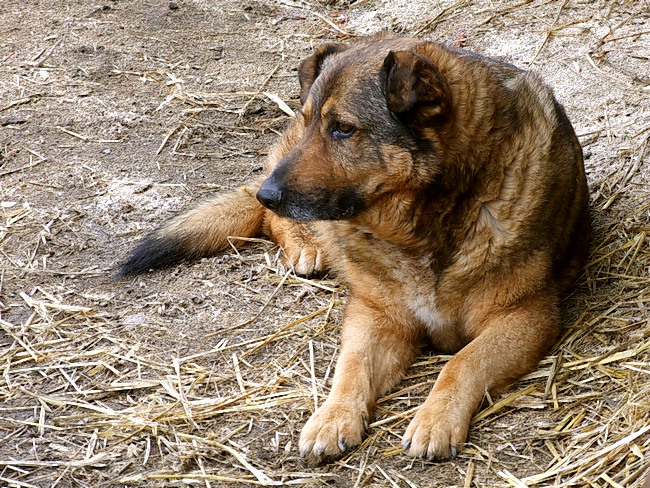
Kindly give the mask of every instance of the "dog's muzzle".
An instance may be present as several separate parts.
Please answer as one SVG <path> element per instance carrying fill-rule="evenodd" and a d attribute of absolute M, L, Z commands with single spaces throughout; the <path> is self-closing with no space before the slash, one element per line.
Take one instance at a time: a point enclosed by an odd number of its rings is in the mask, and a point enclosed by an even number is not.
<path fill-rule="evenodd" d="M 295 221 L 338 220 L 346 219 L 351 217 L 364 207 L 363 202 L 353 189 L 339 189 L 335 191 L 324 188 L 315 188 L 308 191 L 296 191 L 285 186 L 276 168 L 258 190 L 256 196 L 257 200 L 265 207 L 278 215 Z"/>

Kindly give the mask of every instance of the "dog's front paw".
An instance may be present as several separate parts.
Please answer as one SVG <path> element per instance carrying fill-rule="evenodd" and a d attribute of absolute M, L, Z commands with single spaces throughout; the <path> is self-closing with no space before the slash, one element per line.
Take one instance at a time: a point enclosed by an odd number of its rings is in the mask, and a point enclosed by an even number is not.
<path fill-rule="evenodd" d="M 437 459 L 447 459 L 451 457 L 456 457 L 467 437 L 471 415 L 460 405 L 454 405 L 453 400 L 445 397 L 434 397 L 428 398 L 424 405 L 420 408 L 409 425 L 404 435 L 402 445 L 404 452 L 411 456 L 432 460 Z"/>
<path fill-rule="evenodd" d="M 302 430 L 299 443 L 300 456 L 309 460 L 318 462 L 328 458 L 339 457 L 352 448 L 360 444 L 368 427 L 368 414 L 366 410 L 357 408 L 341 402 L 333 401 L 326 401 L 311 417 Z"/>

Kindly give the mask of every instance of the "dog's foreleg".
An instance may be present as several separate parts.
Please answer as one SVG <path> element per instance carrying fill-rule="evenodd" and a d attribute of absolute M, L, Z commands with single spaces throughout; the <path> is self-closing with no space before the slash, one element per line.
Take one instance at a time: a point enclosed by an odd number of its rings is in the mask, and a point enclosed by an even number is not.
<path fill-rule="evenodd" d="M 383 312 L 372 308 L 352 296 L 348 303 L 343 324 L 341 350 L 334 376 L 331 391 L 326 401 L 312 416 L 302 430 L 299 446 L 301 456 L 313 460 L 321 460 L 328 457 L 339 456 L 351 448 L 361 443 L 371 414 L 378 396 L 392 387 L 399 381 L 420 350 L 421 339 L 415 331 L 389 321 Z"/>
<path fill-rule="evenodd" d="M 559 327 L 557 300 L 553 297 L 536 295 L 503 309 L 487 311 L 480 320 L 477 337 L 454 356 L 443 368 L 430 394 L 409 425 L 403 439 L 403 448 L 409 455 L 430 459 L 454 457 L 465 442 L 472 416 L 478 408 L 486 392 L 495 393 L 535 368 L 538 362 L 557 338 Z"/>

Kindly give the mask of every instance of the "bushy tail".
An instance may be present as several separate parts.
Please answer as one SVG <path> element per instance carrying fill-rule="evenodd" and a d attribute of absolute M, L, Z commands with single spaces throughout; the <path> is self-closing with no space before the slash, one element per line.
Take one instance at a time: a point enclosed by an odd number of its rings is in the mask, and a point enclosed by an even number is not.
<path fill-rule="evenodd" d="M 254 237 L 260 233 L 265 210 L 263 206 L 256 200 L 253 189 L 245 187 L 233 192 L 218 196 L 202 203 L 190 210 L 173 218 L 164 225 L 151 233 L 140 242 L 121 266 L 117 274 L 118 278 L 172 265 L 182 261 L 211 256 L 229 247 L 229 237 Z M 241 245 L 244 241 L 232 240 L 234 245 Z"/>

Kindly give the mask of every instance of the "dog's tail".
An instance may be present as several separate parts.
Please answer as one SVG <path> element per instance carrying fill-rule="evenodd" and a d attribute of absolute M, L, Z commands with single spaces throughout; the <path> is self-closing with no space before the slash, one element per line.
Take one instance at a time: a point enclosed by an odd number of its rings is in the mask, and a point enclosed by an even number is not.
<path fill-rule="evenodd" d="M 204 202 L 190 210 L 173 218 L 164 225 L 148 235 L 138 244 L 118 270 L 116 278 L 137 274 L 153 269 L 172 265 L 182 261 L 212 256 L 230 246 L 230 241 L 234 245 L 241 245 L 245 241 L 234 239 L 230 240 L 229 237 L 254 237 L 260 233 L 265 210 L 255 197 L 255 189 L 245 186 L 236 191 L 215 197 Z"/>

